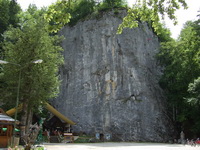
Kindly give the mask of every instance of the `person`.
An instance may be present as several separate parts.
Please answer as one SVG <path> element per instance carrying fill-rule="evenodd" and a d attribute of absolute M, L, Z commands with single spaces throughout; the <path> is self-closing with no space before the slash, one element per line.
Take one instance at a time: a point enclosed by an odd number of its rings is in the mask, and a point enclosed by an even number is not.
<path fill-rule="evenodd" d="M 180 134 L 180 138 L 181 142 L 180 140 L 181 144 L 183 144 L 185 143 L 185 135 L 183 131 L 182 130 Z"/>
<path fill-rule="evenodd" d="M 186 139 L 186 144 L 189 145 L 190 145 L 190 143 L 189 139 Z"/>

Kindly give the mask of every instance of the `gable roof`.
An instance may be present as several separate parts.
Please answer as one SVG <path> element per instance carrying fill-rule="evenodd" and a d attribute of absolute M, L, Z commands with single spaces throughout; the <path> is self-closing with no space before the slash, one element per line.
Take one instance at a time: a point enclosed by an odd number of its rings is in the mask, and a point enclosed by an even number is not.
<path fill-rule="evenodd" d="M 63 121 L 71 125 L 73 125 L 77 124 L 62 114 L 50 105 L 49 103 L 45 102 L 44 104 L 45 108 L 51 112 L 52 114 L 56 116 Z M 11 116 L 15 114 L 16 108 L 13 108 L 7 111 L 6 112 L 7 115 Z M 22 109 L 22 104 L 20 104 L 17 109 L 19 110 L 17 111 L 21 111 Z"/>
<path fill-rule="evenodd" d="M 60 119 L 67 123 L 71 125 L 75 125 L 77 123 L 75 123 L 69 119 L 59 112 L 49 104 L 46 102 L 45 101 L 45 105 L 46 109 L 47 109 L 56 116 Z"/>

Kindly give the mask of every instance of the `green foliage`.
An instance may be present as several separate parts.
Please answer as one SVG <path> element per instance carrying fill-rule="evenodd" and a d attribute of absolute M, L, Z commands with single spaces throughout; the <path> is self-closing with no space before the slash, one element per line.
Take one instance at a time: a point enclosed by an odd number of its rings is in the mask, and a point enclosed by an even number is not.
<path fill-rule="evenodd" d="M 154 29 L 153 27 L 153 31 L 156 35 L 157 34 L 159 40 L 159 42 L 168 42 L 173 41 L 173 38 L 171 38 L 171 33 L 169 29 L 164 26 L 166 25 L 159 23 L 158 22 L 159 28 L 159 33 L 158 35 L 157 33 Z M 151 22 L 149 22 L 147 23 L 151 25 Z"/>
<path fill-rule="evenodd" d="M 103 11 L 110 10 L 114 8 L 127 8 L 127 1 L 125 0 L 103 0 L 103 2 L 99 3 L 97 7 L 98 11 Z"/>
<path fill-rule="evenodd" d="M 69 25 L 75 25 L 79 20 L 84 19 L 89 15 L 96 11 L 102 11 L 109 10 L 115 8 L 127 8 L 127 4 L 126 0 L 105 0 L 101 2 L 98 3 L 94 0 L 67 0 L 69 1 L 63 0 L 59 0 L 54 4 L 50 5 L 45 15 L 45 19 L 50 23 L 49 27 L 48 27 L 50 32 L 56 32 L 60 30 L 65 24 L 69 23 Z"/>
<path fill-rule="evenodd" d="M 200 105 L 200 77 L 198 77 L 198 78 L 194 80 L 194 82 L 189 84 L 188 89 L 189 94 L 190 92 L 190 98 L 188 98 L 188 102 L 193 104 L 194 105 Z"/>
<path fill-rule="evenodd" d="M 0 0 L 0 59 L 3 59 L 4 57 L 4 51 L 3 51 L 1 42 L 3 42 L 3 33 L 8 29 L 9 25 L 13 25 L 11 26 L 16 27 L 18 26 L 19 19 L 18 14 L 21 10 L 20 6 L 17 4 L 15 0 Z M 4 92 L 2 90 L 6 85 L 6 84 L 2 78 L 2 77 L 4 74 L 2 65 L 0 65 L 0 93 Z M 10 95 L 13 93 L 7 93 L 4 95 Z M 0 99 L 3 98 L 2 96 Z"/>
<path fill-rule="evenodd" d="M 38 147 L 33 150 L 44 150 L 44 147 Z"/>
<path fill-rule="evenodd" d="M 77 0 L 79 1 L 72 2 L 70 7 L 69 9 L 69 13 L 70 13 L 72 17 L 69 23 L 71 25 L 75 25 L 79 20 L 84 19 L 85 19 L 85 17 L 91 14 L 95 11 L 95 1 L 93 0 Z"/>
<path fill-rule="evenodd" d="M 166 14 L 176 25 L 177 21 L 174 14 L 176 10 L 180 8 L 179 4 L 182 4 L 183 8 L 187 8 L 187 5 L 184 0 L 172 0 L 174 1 L 168 0 L 138 0 L 133 6 L 133 7 L 128 9 L 128 14 L 123 20 L 122 24 L 119 26 L 118 31 L 119 35 L 123 30 L 125 28 L 131 28 L 138 27 L 138 23 L 139 21 L 143 22 L 144 21 L 149 23 L 152 27 L 154 31 L 159 37 L 161 41 L 172 40 L 168 38 L 170 34 L 169 30 L 164 29 L 160 21 L 159 14 L 161 14 L 163 19 Z M 109 10 L 115 8 L 127 8 L 127 0 L 104 0 L 97 2 L 94 0 L 70 0 L 68 1 L 62 0 L 50 6 L 47 13 L 45 17 L 48 22 L 50 22 L 49 31 L 56 32 L 61 29 L 64 25 L 70 21 L 69 25 L 75 25 L 79 20 L 84 19 L 89 15 L 95 12 L 104 11 Z"/>
<path fill-rule="evenodd" d="M 90 143 L 91 139 L 94 139 L 94 137 L 89 136 L 85 135 L 81 135 L 81 137 L 80 135 L 76 141 L 75 139 L 75 143 Z"/>
<path fill-rule="evenodd" d="M 158 58 L 160 62 L 164 67 L 164 73 L 160 81 L 160 85 L 167 91 L 168 97 L 169 105 L 173 111 L 177 113 L 174 114 L 174 121 L 182 123 L 183 127 L 188 129 L 189 126 L 194 135 L 200 133 L 200 128 L 197 128 L 200 121 L 200 118 L 195 115 L 200 113 L 199 105 L 191 105 L 188 101 L 188 96 L 192 101 L 197 98 L 197 95 L 193 95 L 196 93 L 191 93 L 193 96 L 188 93 L 188 84 L 189 86 L 189 92 L 195 92 L 192 90 L 196 84 L 198 80 L 193 83 L 194 79 L 198 78 L 200 74 L 200 37 L 199 30 L 200 24 L 199 26 L 199 20 L 194 22 L 187 22 L 182 30 L 178 40 L 176 41 L 173 40 L 163 43 L 159 54 L 158 53 Z"/>
<path fill-rule="evenodd" d="M 115 8 L 123 8 L 127 7 L 127 5 L 126 0 L 105 0 L 98 3 L 94 0 L 71 0 L 67 1 L 63 0 L 62 1 L 58 1 L 54 4 L 49 7 L 47 12 L 45 16 L 45 19 L 50 23 L 49 28 L 50 31 L 52 32 L 56 32 L 60 30 L 65 24 L 70 23 L 68 24 L 72 26 L 74 25 L 80 20 L 84 19 L 89 15 L 90 15 L 95 12 L 103 11 L 108 10 Z"/>
<path fill-rule="evenodd" d="M 0 44 L 3 40 L 3 36 L 2 36 L 4 32 L 5 31 L 6 31 L 9 25 L 11 25 L 15 27 L 17 27 L 17 23 L 19 22 L 19 19 L 17 15 L 21 10 L 20 6 L 17 4 L 15 0 L 0 0 Z M 3 56 L 1 45 L 0 46 L 0 58 L 4 57 Z"/>
<path fill-rule="evenodd" d="M 18 64 L 20 65 L 7 64 L 3 66 L 4 75 L 2 79 L 6 82 L 1 97 L 3 97 L 4 102 L 12 103 L 15 101 L 19 75 L 19 71 L 22 71 L 21 79 L 20 98 L 20 102 L 25 102 L 32 106 L 36 108 L 40 105 L 42 101 L 45 101 L 52 97 L 55 97 L 58 90 L 59 82 L 57 72 L 58 74 L 58 66 L 63 63 L 63 57 L 61 54 L 62 48 L 58 45 L 60 45 L 61 38 L 57 36 L 50 36 L 47 29 L 48 23 L 44 18 L 45 10 L 39 10 L 34 6 L 30 6 L 28 10 L 20 14 L 20 27 L 16 28 L 11 27 L 5 32 L 4 37 L 3 47 L 5 51 L 5 60 L 12 63 Z M 41 59 L 44 61 L 40 64 L 33 64 L 32 61 Z"/>
<path fill-rule="evenodd" d="M 10 23 L 13 27 L 17 27 L 18 25 L 19 19 L 18 15 L 21 11 L 21 9 L 19 5 L 20 4 L 17 4 L 16 0 L 11 0 L 9 6 L 9 25 Z"/>
<path fill-rule="evenodd" d="M 174 24 L 177 24 L 177 20 L 174 13 L 175 13 L 176 10 L 180 8 L 179 4 L 183 4 L 181 5 L 185 8 L 187 8 L 187 5 L 184 0 L 142 0 L 138 0 L 136 4 L 132 5 L 134 6 L 128 10 L 128 14 L 127 15 L 123 20 L 122 24 L 119 26 L 118 31 L 119 34 L 122 33 L 123 29 L 126 28 L 133 28 L 138 27 L 138 21 L 144 21 L 151 22 L 151 24 L 155 32 L 159 35 L 160 33 L 161 27 L 159 22 L 160 22 L 159 14 L 161 14 L 163 19 L 166 14 L 172 21 L 173 19 Z"/>
<path fill-rule="evenodd" d="M 7 0 L 0 0 L 0 11 L 1 9 L 0 14 L 1 12 L 0 17 L 0 33 L 2 34 L 6 29 L 9 23 L 9 1 Z"/>
<path fill-rule="evenodd" d="M 71 16 L 67 10 L 67 9 L 69 6 L 68 2 L 65 0 L 59 0 L 54 4 L 50 5 L 44 17 L 47 22 L 49 23 L 48 28 L 49 31 L 52 32 L 56 33 L 57 32 L 67 23 L 70 21 Z"/>

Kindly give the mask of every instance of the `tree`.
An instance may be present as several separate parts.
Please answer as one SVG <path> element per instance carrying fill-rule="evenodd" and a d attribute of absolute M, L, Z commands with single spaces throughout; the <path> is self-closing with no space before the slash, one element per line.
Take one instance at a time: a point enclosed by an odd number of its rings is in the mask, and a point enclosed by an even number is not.
<path fill-rule="evenodd" d="M 180 124 L 179 130 L 186 130 L 187 134 L 200 135 L 200 128 L 198 127 L 200 123 L 200 118 L 195 115 L 200 113 L 199 105 L 192 105 L 187 101 L 190 96 L 188 92 L 188 85 L 198 78 L 200 73 L 200 49 L 199 47 L 200 43 L 200 39 L 199 28 L 200 30 L 199 20 L 196 21 L 192 22 L 191 21 L 187 22 L 182 30 L 180 35 L 177 41 L 173 40 L 167 42 L 163 42 L 160 51 L 158 55 L 160 62 L 165 68 L 162 77 L 160 81 L 160 85 L 167 91 L 168 101 L 170 108 L 171 112 L 173 112 L 173 118 L 176 123 Z"/>
<path fill-rule="evenodd" d="M 32 111 L 38 112 L 38 106 L 42 105 L 42 102 L 46 101 L 53 97 L 55 97 L 58 91 L 59 84 L 58 73 L 58 69 L 59 65 L 63 63 L 63 57 L 61 53 L 62 49 L 60 45 L 61 38 L 57 36 L 50 36 L 47 26 L 48 26 L 48 22 L 44 18 L 44 14 L 45 10 L 39 10 L 34 6 L 30 6 L 26 12 L 21 13 L 20 18 L 20 27 L 15 28 L 11 27 L 5 32 L 4 37 L 3 48 L 5 52 L 5 60 L 12 63 L 19 64 L 20 66 L 9 64 L 4 65 L 3 68 L 4 73 L 3 80 L 6 82 L 4 88 L 3 92 L 4 102 L 13 103 L 15 104 L 16 96 L 17 89 L 14 87 L 17 87 L 19 80 L 19 74 L 21 71 L 20 88 L 20 97 L 19 101 L 23 104 L 23 107 L 21 115 L 21 124 L 26 125 L 26 129 L 21 129 L 21 136 L 24 136 L 28 130 L 32 117 Z M 41 59 L 44 61 L 40 64 L 33 64 L 32 61 Z"/>
<path fill-rule="evenodd" d="M 187 3 L 186 5 L 185 0 L 139 0 L 131 7 L 133 8 L 128 9 L 128 13 L 126 17 L 123 20 L 122 24 L 120 25 L 118 29 L 118 33 L 122 33 L 123 29 L 126 28 L 131 28 L 138 27 L 138 21 L 144 21 L 151 22 L 151 24 L 157 34 L 160 34 L 160 26 L 159 21 L 160 23 L 159 13 L 162 17 L 163 20 L 165 15 L 166 15 L 173 21 L 175 25 L 177 24 L 177 20 L 175 15 L 175 11 L 180 8 L 180 3 L 186 10 L 187 6 Z"/>
<path fill-rule="evenodd" d="M 2 48 L 3 37 L 3 33 L 7 30 L 10 25 L 14 27 L 17 27 L 19 22 L 19 18 L 18 15 L 21 11 L 21 9 L 19 5 L 17 4 L 15 0 L 0 0 L 0 59 L 4 59 L 4 52 Z M 0 65 L 0 93 L 2 93 L 2 90 L 6 84 L 2 79 L 1 81 L 1 77 L 3 74 L 2 65 Z M 2 96 L 0 99 L 3 98 Z M 7 94 L 8 96 L 8 93 Z"/>
<path fill-rule="evenodd" d="M 20 6 L 17 4 L 15 0 L 0 0 L 0 44 L 3 40 L 3 37 L 2 36 L 4 32 L 5 31 L 6 31 L 10 24 L 11 25 L 15 27 L 17 27 L 17 23 L 19 22 L 19 19 L 17 15 L 21 10 Z M 2 49 L 0 45 L 0 58 L 4 57 L 3 56 Z"/>

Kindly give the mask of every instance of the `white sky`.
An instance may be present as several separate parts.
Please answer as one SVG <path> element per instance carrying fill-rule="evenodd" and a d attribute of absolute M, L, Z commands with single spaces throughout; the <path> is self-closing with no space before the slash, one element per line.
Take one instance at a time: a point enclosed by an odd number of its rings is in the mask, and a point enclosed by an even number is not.
<path fill-rule="evenodd" d="M 197 11 L 200 10 L 200 0 L 186 0 L 187 3 L 189 7 L 187 10 L 183 10 L 183 9 L 178 10 L 176 14 L 178 19 L 178 25 L 174 26 L 172 21 L 166 18 L 165 21 L 166 26 L 171 30 L 172 36 L 173 38 L 177 38 L 182 28 L 184 23 L 187 21 L 191 20 L 193 21 L 197 19 Z M 17 0 L 17 1 L 21 6 L 23 10 L 27 9 L 30 3 L 35 4 L 39 7 L 47 6 L 54 2 L 58 1 L 56 0 Z M 127 0 L 129 4 L 133 4 L 135 0 Z"/>

